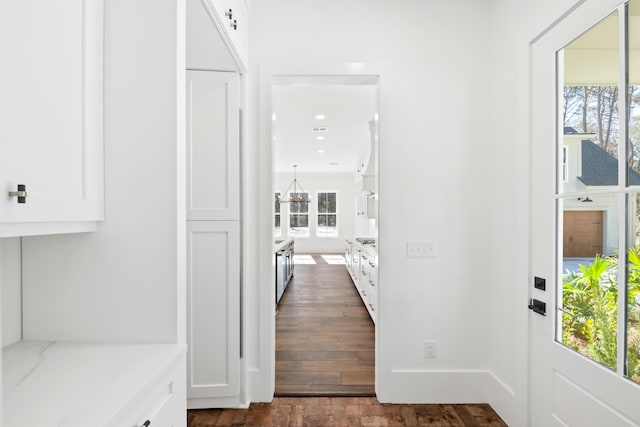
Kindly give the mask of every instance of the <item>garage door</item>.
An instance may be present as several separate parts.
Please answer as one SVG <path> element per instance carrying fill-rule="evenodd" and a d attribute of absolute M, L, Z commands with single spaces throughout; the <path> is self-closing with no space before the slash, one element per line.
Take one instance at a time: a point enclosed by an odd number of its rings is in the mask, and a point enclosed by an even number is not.
<path fill-rule="evenodd" d="M 603 238 L 603 211 L 564 211 L 563 240 L 563 258 L 588 257 L 595 257 L 596 254 L 602 254 Z"/>

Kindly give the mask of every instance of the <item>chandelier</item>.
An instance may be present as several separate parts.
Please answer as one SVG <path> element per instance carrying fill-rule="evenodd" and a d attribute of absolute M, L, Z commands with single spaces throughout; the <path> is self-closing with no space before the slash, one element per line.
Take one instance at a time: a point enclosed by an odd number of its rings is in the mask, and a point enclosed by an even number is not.
<path fill-rule="evenodd" d="M 293 180 L 283 194 L 279 196 L 279 203 L 304 204 L 308 204 L 310 201 L 310 199 L 305 191 L 302 186 L 297 179 L 297 169 L 298 165 L 293 165 L 294 171 L 294 176 Z"/>

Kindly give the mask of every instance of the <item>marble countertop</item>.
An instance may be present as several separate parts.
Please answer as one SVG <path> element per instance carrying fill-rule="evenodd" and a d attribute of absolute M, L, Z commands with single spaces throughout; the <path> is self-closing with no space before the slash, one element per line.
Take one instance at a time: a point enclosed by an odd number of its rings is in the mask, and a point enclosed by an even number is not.
<path fill-rule="evenodd" d="M 5 427 L 32 426 L 45 427 L 50 426 L 79 427 L 108 425 L 111 418 L 120 412 L 133 397 L 150 381 L 166 369 L 187 347 L 183 344 L 106 344 L 21 341 L 3 349 L 3 406 Z"/>

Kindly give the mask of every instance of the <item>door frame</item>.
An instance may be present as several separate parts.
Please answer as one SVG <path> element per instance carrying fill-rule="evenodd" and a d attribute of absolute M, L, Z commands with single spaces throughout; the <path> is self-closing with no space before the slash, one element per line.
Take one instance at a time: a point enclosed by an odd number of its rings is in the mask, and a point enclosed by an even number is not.
<path fill-rule="evenodd" d="M 286 63 L 261 65 L 258 81 L 259 90 L 258 115 L 259 132 L 257 136 L 259 148 L 258 189 L 259 193 L 258 286 L 260 290 L 257 304 L 259 313 L 256 333 L 258 342 L 258 368 L 249 371 L 250 401 L 269 401 L 273 398 L 275 390 L 275 301 L 273 297 L 275 293 L 275 258 L 273 254 L 273 217 L 274 213 L 273 196 L 275 189 L 274 147 L 272 137 L 272 85 L 276 79 L 295 78 L 308 81 L 314 78 L 327 79 L 333 77 L 338 83 L 365 81 L 377 81 L 378 90 L 377 103 L 380 112 L 380 86 L 382 78 L 381 65 L 373 63 L 307 63 Z M 378 309 L 378 317 L 375 335 L 375 360 L 376 394 L 378 391 L 379 350 L 378 345 L 381 317 L 379 313 L 384 312 L 384 304 L 380 301 Z M 384 262 L 379 262 L 379 270 L 384 267 Z"/>
<path fill-rule="evenodd" d="M 556 241 L 562 223 L 560 218 L 562 211 L 558 212 L 556 190 L 557 161 L 561 147 L 557 143 L 562 129 L 557 114 L 557 63 L 551 66 L 551 57 L 570 42 L 609 15 L 626 2 L 622 0 L 582 0 L 551 26 L 530 43 L 530 149 L 530 195 L 529 298 L 536 298 L 547 303 L 547 317 L 530 312 L 528 323 L 529 367 L 528 373 L 529 395 L 529 426 L 574 426 L 578 422 L 582 425 L 611 425 L 613 417 L 626 425 L 634 425 L 640 417 L 636 400 L 631 399 L 639 393 L 638 385 L 625 380 L 621 376 L 574 352 L 555 340 L 556 323 L 555 319 L 558 305 L 556 288 L 557 276 L 556 266 L 558 249 Z M 553 407 L 551 399 L 540 399 L 542 406 L 536 406 L 536 393 L 550 396 L 558 390 L 576 404 L 572 411 L 564 413 L 569 419 L 562 419 L 561 408 Z M 546 292 L 533 288 L 533 276 L 548 277 Z M 589 394 L 590 401 L 597 401 L 600 405 L 580 405 L 585 401 L 582 394 Z M 540 203 L 548 208 L 553 203 L 553 209 L 535 211 Z M 614 405 L 602 398 L 616 394 Z M 555 366 L 559 367 L 554 378 L 550 368 Z M 621 172 L 627 167 L 623 162 L 619 162 Z M 625 206 L 622 197 L 618 203 L 620 209 Z M 605 424 L 599 423 L 598 417 L 605 417 Z M 585 368 L 589 370 L 589 376 L 583 376 Z M 627 320 L 619 315 L 618 322 Z M 540 386 L 544 393 L 535 390 Z M 559 385 L 555 390 L 554 381 Z M 538 63 L 536 58 L 544 58 Z"/>

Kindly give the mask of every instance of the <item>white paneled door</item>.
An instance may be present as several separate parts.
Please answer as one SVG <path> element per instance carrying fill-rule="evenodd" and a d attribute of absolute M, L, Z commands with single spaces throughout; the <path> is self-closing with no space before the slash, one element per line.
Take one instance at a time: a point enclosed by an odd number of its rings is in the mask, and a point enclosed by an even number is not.
<path fill-rule="evenodd" d="M 637 307 L 637 298 L 631 290 L 637 280 L 627 259 L 636 243 L 634 175 L 623 160 L 636 157 L 628 149 L 624 120 L 615 121 L 617 142 L 605 140 L 606 134 L 589 124 L 585 130 L 583 125 L 592 120 L 587 111 L 600 111 L 604 102 L 612 101 L 602 94 L 623 94 L 627 91 L 625 34 L 628 21 L 628 5 L 616 0 L 587 0 L 531 45 L 532 82 L 531 177 L 531 206 L 530 311 L 529 323 L 530 345 L 530 425 L 534 427 L 628 427 L 640 425 L 640 396 L 632 334 L 627 332 L 637 327 L 630 315 Z M 563 252 L 563 225 L 564 211 L 603 211 L 598 229 L 603 244 L 579 259 Z M 575 150 L 576 168 L 563 171 L 563 155 L 572 144 L 579 144 Z M 617 117 L 628 117 L 625 102 L 612 102 L 609 111 Z M 587 116 L 574 122 L 571 115 L 583 113 Z M 590 78 L 584 77 L 590 66 L 594 71 Z M 596 124 L 604 116 L 594 113 Z"/>
<path fill-rule="evenodd" d="M 240 248 L 240 140 L 239 77 L 236 73 L 187 70 L 187 250 L 188 372 L 187 396 L 189 408 L 238 406 L 240 397 L 240 317 L 241 313 Z"/>
<path fill-rule="evenodd" d="M 188 288 L 188 396 L 190 400 L 190 407 L 210 407 L 215 398 L 239 396 L 240 382 L 240 314 L 239 225 L 237 221 L 189 221 L 187 226 Z"/>
<path fill-rule="evenodd" d="M 239 74 L 227 72 L 197 71 L 187 70 L 187 155 L 188 167 L 187 220 L 237 220 L 239 216 L 239 102 Z"/>

